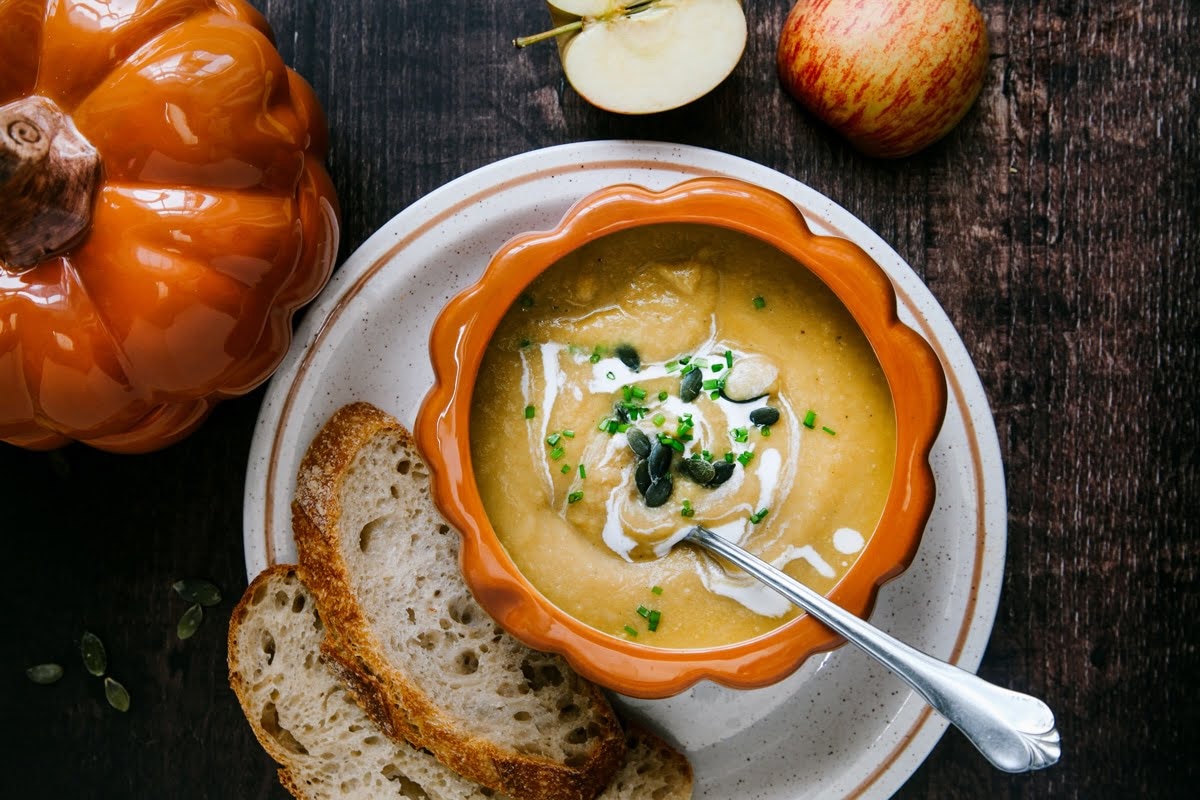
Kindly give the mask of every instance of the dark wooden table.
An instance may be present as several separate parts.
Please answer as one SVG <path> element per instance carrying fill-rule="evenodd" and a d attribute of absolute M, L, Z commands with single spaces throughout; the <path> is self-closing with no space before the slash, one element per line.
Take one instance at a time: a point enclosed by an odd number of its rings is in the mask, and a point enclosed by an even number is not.
<path fill-rule="evenodd" d="M 338 0 L 266 0 L 258 5 L 273 23 L 284 58 L 315 85 L 333 129 L 330 167 L 344 210 L 343 258 L 394 214 L 438 186 L 474 168 L 522 151 L 580 139 L 639 138 L 682 142 L 735 153 L 796 177 L 836 200 L 889 241 L 925 280 L 964 338 L 994 409 L 1007 474 L 1009 538 L 1007 572 L 997 623 L 980 672 L 989 679 L 1045 697 L 1058 714 L 1066 755 L 1044 773 L 1012 777 L 994 772 L 957 732 L 948 733 L 898 797 L 1191 797 L 1200 781 L 1200 706 L 1197 415 L 1200 410 L 1200 158 L 1200 7 L 1192 0 L 984 0 L 993 54 L 982 100 L 950 138 L 915 157 L 895 162 L 868 161 L 816 124 L 778 87 L 773 55 L 787 0 L 751 0 L 749 49 L 733 76 L 712 94 L 681 110 L 642 119 L 610 115 L 586 105 L 565 83 L 552 45 L 514 53 L 510 36 L 541 29 L 547 17 L 539 0 Z M 261 391 L 222 405 L 193 437 L 161 453 L 125 458 L 74 446 L 47 455 L 0 446 L 0 519 L 6 563 L 0 675 L 0 798 L 283 798 L 272 764 L 257 746 L 225 681 L 225 629 L 231 605 L 245 584 L 241 528 L 242 482 Z M 80 669 L 76 645 L 84 628 L 100 634 L 133 702 L 127 716 L 107 708 L 99 684 Z M 227 594 L 193 639 L 180 643 L 173 632 L 185 605 L 168 587 L 183 576 L 210 576 Z M 48 659 L 67 665 L 67 677 L 49 689 L 28 682 L 25 667 Z"/>

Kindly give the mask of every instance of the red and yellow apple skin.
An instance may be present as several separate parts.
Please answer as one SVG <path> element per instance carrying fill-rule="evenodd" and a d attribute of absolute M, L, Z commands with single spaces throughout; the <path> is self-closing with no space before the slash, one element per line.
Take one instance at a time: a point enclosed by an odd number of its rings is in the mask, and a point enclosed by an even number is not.
<path fill-rule="evenodd" d="M 983 15 L 970 0 L 798 0 L 783 25 L 777 56 L 780 79 L 785 89 L 822 121 L 847 138 L 858 150 L 872 157 L 895 158 L 911 155 L 944 136 L 961 120 L 980 93 L 988 65 L 989 44 Z"/>

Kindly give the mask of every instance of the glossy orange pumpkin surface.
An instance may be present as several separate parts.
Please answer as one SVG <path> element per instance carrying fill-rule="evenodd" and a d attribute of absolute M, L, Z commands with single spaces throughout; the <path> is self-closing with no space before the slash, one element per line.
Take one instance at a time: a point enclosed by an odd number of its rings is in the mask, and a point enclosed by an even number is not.
<path fill-rule="evenodd" d="M 165 446 L 194 430 L 218 400 L 247 392 L 270 376 L 291 343 L 291 315 L 326 283 L 337 251 L 338 225 L 335 193 L 322 164 L 327 147 L 324 118 L 311 88 L 281 61 L 264 18 L 242 0 L 0 0 L 0 367 L 0 440 L 39 450 L 77 440 L 114 452 L 141 452 Z"/>

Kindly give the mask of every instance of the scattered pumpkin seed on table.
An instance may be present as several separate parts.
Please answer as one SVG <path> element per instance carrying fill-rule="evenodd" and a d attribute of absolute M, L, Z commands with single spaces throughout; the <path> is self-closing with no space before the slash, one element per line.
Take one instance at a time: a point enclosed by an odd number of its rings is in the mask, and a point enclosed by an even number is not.
<path fill-rule="evenodd" d="M 86 670 L 92 675 L 99 677 L 105 674 L 107 667 L 106 651 L 102 642 L 97 636 L 89 631 L 85 631 L 81 638 L 80 648 L 82 660 Z"/>
<path fill-rule="evenodd" d="M 206 580 L 198 579 L 183 579 L 174 583 L 172 587 L 185 601 L 207 607 L 218 605 L 222 599 L 220 591 L 214 584 Z"/>
<path fill-rule="evenodd" d="M 48 685 L 57 682 L 63 675 L 63 668 L 59 665 L 55 663 L 46 663 L 29 667 L 26 671 L 27 677 L 33 682 L 40 685 Z"/>
<path fill-rule="evenodd" d="M 104 678 L 104 688 L 106 698 L 111 707 L 122 712 L 127 712 L 130 707 L 130 697 L 128 692 L 122 684 L 110 677 Z"/>
<path fill-rule="evenodd" d="M 203 620 L 203 607 L 198 604 L 193 604 L 183 614 L 177 624 L 177 635 L 180 640 L 185 640 L 190 638 L 195 634 Z"/>

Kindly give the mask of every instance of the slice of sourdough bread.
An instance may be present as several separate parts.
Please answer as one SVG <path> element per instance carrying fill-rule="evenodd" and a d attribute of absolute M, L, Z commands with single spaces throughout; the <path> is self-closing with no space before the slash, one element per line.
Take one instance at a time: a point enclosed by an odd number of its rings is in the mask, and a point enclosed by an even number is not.
<path fill-rule="evenodd" d="M 328 631 L 323 650 L 341 665 L 341 673 L 358 700 L 384 730 L 430 752 L 461 775 L 519 800 L 592 800 L 606 786 L 621 762 L 624 747 L 620 726 L 600 690 L 574 673 L 559 656 L 532 651 L 500 630 L 473 599 L 459 572 L 459 540 L 431 503 L 428 472 L 409 433 L 395 419 L 366 403 L 342 407 L 323 427 L 302 459 L 293 508 L 293 528 L 300 554 L 299 575 L 315 595 Z"/>
<path fill-rule="evenodd" d="M 280 782 L 296 797 L 305 800 L 374 800 L 381 797 L 422 798 L 429 800 L 502 800 L 503 796 L 459 776 L 428 753 L 388 737 L 355 702 L 320 651 L 324 630 L 316 603 L 291 566 L 276 566 L 261 574 L 246 591 L 232 614 L 228 643 L 230 682 L 259 742 L 280 765 Z M 655 736 L 638 728 L 626 733 L 627 749 L 624 762 L 600 800 L 688 800 L 692 794 L 692 774 L 687 760 Z"/>

